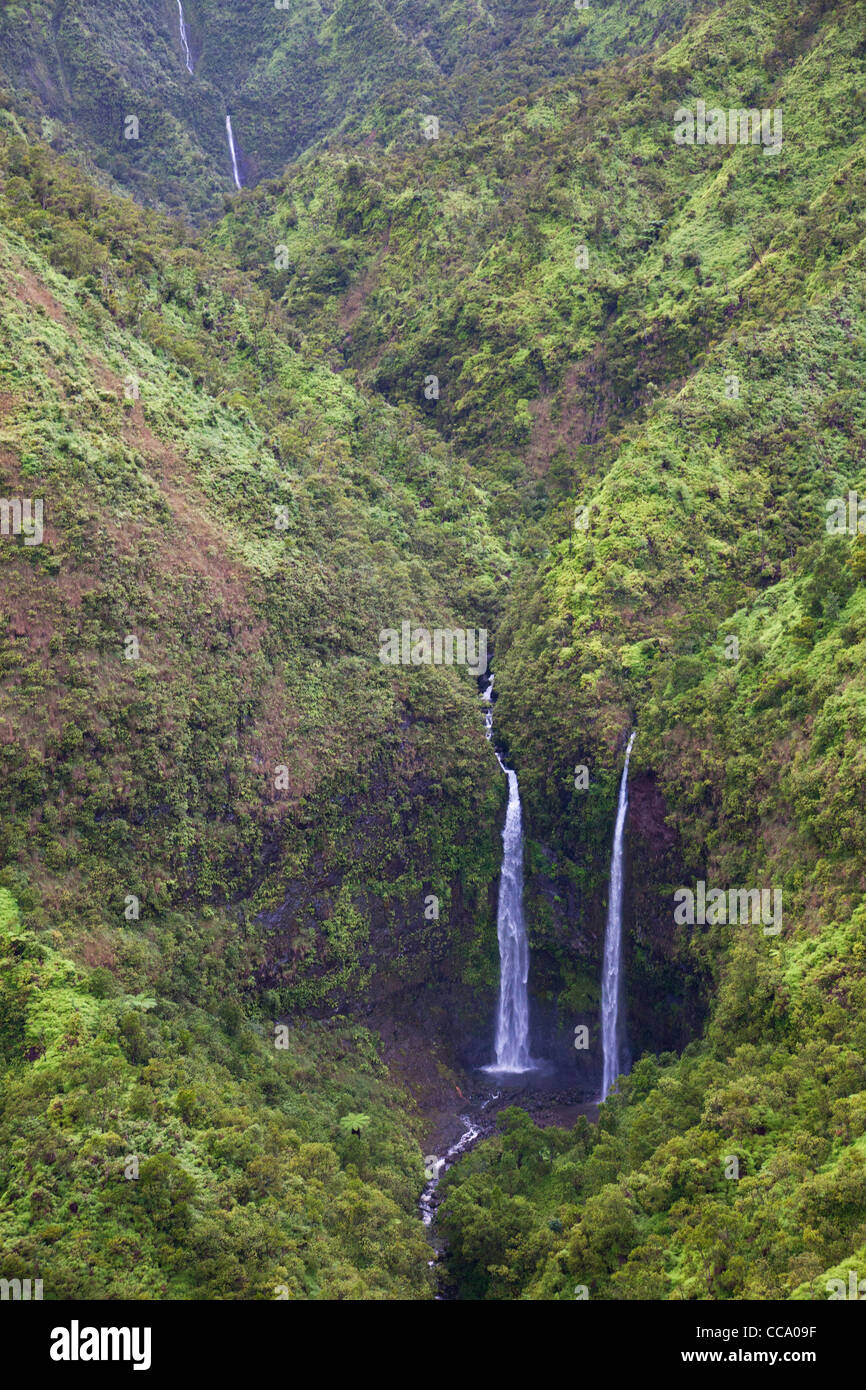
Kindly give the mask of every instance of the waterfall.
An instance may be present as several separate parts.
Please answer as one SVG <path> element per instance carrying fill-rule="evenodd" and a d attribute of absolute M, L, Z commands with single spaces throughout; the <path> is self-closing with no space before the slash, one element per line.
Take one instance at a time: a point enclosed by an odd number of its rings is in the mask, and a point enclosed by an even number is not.
<path fill-rule="evenodd" d="M 611 860 L 602 981 L 602 1007 L 603 1077 L 600 1103 L 606 1099 L 619 1073 L 618 1017 L 621 988 L 622 905 L 623 897 L 623 851 L 624 829 L 628 803 L 628 775 L 630 755 L 636 732 L 632 731 L 628 742 L 620 786 Z"/>
<path fill-rule="evenodd" d="M 180 36 L 186 68 L 189 74 L 193 75 L 194 71 L 187 27 L 185 21 L 182 0 L 177 0 L 179 19 Z M 237 189 L 241 189 L 243 185 L 240 176 L 230 114 L 226 114 L 226 129 L 229 149 L 231 157 L 234 181 Z"/>
<path fill-rule="evenodd" d="M 181 0 L 177 0 L 179 15 L 180 36 L 187 70 L 192 76 L 193 68 L 187 28 L 185 22 L 183 7 Z"/>
<path fill-rule="evenodd" d="M 231 157 L 235 184 L 238 189 L 242 189 L 242 184 L 239 172 L 231 121 L 231 117 L 228 113 L 226 116 L 226 128 L 228 141 Z"/>
<path fill-rule="evenodd" d="M 529 1010 L 527 985 L 529 962 L 529 950 L 523 911 L 523 843 L 521 806 L 517 776 L 496 753 L 497 760 L 508 780 L 508 803 L 503 834 L 503 854 L 498 901 L 497 928 L 500 958 L 500 985 L 495 1043 L 496 1061 L 484 1070 L 500 1073 L 521 1073 L 535 1068 L 529 1053 Z M 483 697 L 488 707 L 485 711 L 486 736 L 492 740 L 493 715 L 492 704 L 493 676 Z"/>

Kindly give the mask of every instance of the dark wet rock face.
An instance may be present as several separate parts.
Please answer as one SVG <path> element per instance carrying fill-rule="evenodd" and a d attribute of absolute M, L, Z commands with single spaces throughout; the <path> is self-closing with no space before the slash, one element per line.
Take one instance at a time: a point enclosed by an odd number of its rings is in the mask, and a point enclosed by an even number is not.
<path fill-rule="evenodd" d="M 692 956 L 689 928 L 674 923 L 674 890 L 687 881 L 678 837 L 667 821 L 667 807 L 652 773 L 635 774 L 631 785 L 627 830 L 628 870 L 626 888 L 626 924 L 624 932 L 627 1045 L 633 1059 L 645 1052 L 680 1050 L 701 1031 L 706 1011 L 706 981 Z"/>

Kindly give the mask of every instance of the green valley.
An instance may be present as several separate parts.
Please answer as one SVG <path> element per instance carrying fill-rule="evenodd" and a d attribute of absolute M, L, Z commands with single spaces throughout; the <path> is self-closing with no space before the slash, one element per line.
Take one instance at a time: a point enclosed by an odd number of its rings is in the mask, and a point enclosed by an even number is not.
<path fill-rule="evenodd" d="M 46 1298 L 175 1300 L 816 1301 L 866 1275 L 866 688 L 866 213 L 866 21 L 855 0 L 575 5 L 377 0 L 228 7 L 202 0 L 138 6 L 71 1 L 0 6 L 0 493 L 6 498 L 0 563 L 0 1278 L 42 1278 Z M 698 882 L 727 894 L 779 894 L 780 921 L 674 913 Z M 723 113 L 725 138 L 678 141 L 677 122 L 699 110 Z M 484 631 L 494 674 L 473 667 L 463 635 Z M 16 519 L 17 498 L 41 505 L 40 539 Z M 224 121 L 230 111 L 243 186 L 235 189 Z M 618 1085 L 599 1095 L 612 1046 Z"/>

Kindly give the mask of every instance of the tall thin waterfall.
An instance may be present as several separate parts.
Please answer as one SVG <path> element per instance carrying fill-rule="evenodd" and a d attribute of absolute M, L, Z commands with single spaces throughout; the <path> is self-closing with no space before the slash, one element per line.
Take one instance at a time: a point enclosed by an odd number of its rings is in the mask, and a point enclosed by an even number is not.
<path fill-rule="evenodd" d="M 230 114 L 226 114 L 226 128 L 228 141 L 231 157 L 235 184 L 238 189 L 242 189 L 242 183 L 239 172 Z"/>
<path fill-rule="evenodd" d="M 619 1073 L 619 1048 L 618 1033 L 621 984 L 623 874 L 623 851 L 624 831 L 628 802 L 628 775 L 630 755 L 636 731 L 629 738 L 620 785 L 610 870 L 608 905 L 604 949 L 602 985 L 602 1007 L 603 1077 L 600 1103 L 606 1099 Z"/>
<path fill-rule="evenodd" d="M 181 0 L 177 0 L 179 15 L 180 36 L 187 70 L 192 76 L 193 68 L 187 28 L 185 22 L 183 7 Z"/>
<path fill-rule="evenodd" d="M 496 753 L 497 760 L 508 780 L 509 796 L 503 837 L 503 854 L 498 901 L 497 928 L 500 958 L 500 985 L 495 1045 L 496 1061 L 484 1070 L 493 1072 L 520 1073 L 532 1070 L 534 1065 L 529 1052 L 529 1010 L 527 984 L 529 964 L 529 951 L 523 909 L 523 843 L 521 806 L 517 776 Z M 492 700 L 493 676 L 483 697 L 489 707 L 484 711 L 487 739 L 492 739 L 493 713 Z"/>

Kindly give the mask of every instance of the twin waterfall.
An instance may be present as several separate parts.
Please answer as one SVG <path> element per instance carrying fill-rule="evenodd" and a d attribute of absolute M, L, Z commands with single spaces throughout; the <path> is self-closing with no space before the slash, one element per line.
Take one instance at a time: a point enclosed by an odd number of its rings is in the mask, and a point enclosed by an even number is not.
<path fill-rule="evenodd" d="M 194 75 L 194 70 L 188 31 L 185 20 L 182 0 L 177 0 L 180 37 L 186 70 L 190 75 Z M 237 189 L 241 189 L 242 185 L 234 140 L 230 115 L 226 114 L 226 131 L 234 181 Z"/>
<path fill-rule="evenodd" d="M 507 778 L 509 795 L 503 838 L 503 852 L 498 901 L 497 926 L 500 960 L 500 984 L 495 1043 L 495 1062 L 483 1070 L 496 1073 L 523 1073 L 537 1069 L 529 1050 L 529 1014 L 528 991 L 529 950 L 523 908 L 523 842 L 521 806 L 517 776 L 496 753 L 497 760 Z M 620 1072 L 619 1025 L 622 967 L 622 920 L 624 881 L 624 833 L 628 802 L 628 777 L 630 757 L 636 730 L 629 737 L 620 784 L 610 868 L 608 905 L 603 958 L 601 1017 L 603 1057 L 603 1079 L 599 1104 L 607 1098 Z M 486 737 L 492 740 L 493 718 L 493 676 L 484 694 Z"/>
<path fill-rule="evenodd" d="M 521 806 L 517 776 L 496 753 L 497 760 L 508 781 L 509 796 L 503 837 L 503 854 L 498 901 L 497 926 L 500 960 L 500 985 L 495 1044 L 496 1061 L 484 1070 L 497 1073 L 522 1073 L 535 1069 L 529 1051 L 529 1010 L 527 984 L 529 964 L 529 951 L 523 909 L 523 843 Z M 492 707 L 493 676 L 483 697 L 488 707 L 484 712 L 487 738 L 492 739 L 493 712 Z"/>
<path fill-rule="evenodd" d="M 630 755 L 635 736 L 634 730 L 629 738 L 620 785 L 610 870 L 609 891 L 602 978 L 602 1013 L 603 1079 L 599 1104 L 606 1099 L 619 1073 L 618 1015 L 621 990 L 623 871 L 623 852 L 624 830 L 628 801 L 628 775 Z"/>

